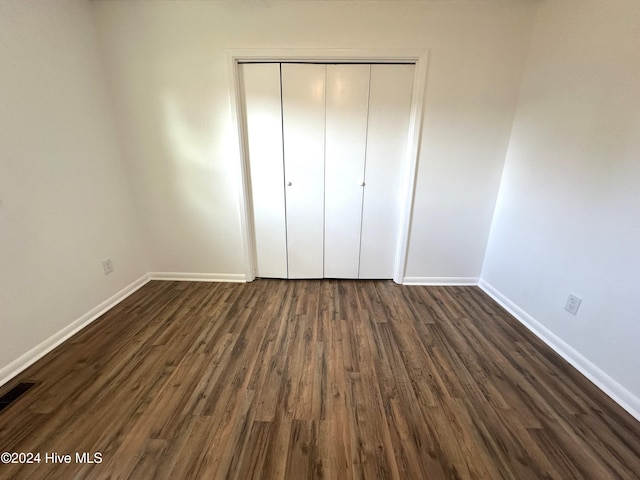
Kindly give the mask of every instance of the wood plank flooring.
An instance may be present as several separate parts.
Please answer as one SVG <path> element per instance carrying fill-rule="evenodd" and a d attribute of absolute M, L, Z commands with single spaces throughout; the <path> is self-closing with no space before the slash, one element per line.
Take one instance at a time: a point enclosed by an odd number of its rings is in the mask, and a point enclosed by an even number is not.
<path fill-rule="evenodd" d="M 287 478 L 372 479 L 640 479 L 640 424 L 550 350 L 476 287 L 407 287 L 384 281 L 294 281 L 258 280 L 249 284 L 169 282 L 151 282 L 0 389 L 0 396 L 18 382 L 36 382 L 35 386 L 0 414 L 0 451 L 41 453 L 41 464 L 0 464 L 0 479 L 132 478 L 137 479 Z M 101 453 L 101 463 L 76 463 L 75 452 Z M 70 464 L 45 463 L 45 454 L 54 452 L 73 456 Z"/>

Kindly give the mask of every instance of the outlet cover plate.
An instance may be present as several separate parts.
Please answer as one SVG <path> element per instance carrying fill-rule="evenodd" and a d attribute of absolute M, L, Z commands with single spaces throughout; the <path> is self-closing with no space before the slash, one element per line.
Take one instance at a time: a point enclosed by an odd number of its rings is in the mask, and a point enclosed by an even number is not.
<path fill-rule="evenodd" d="M 107 275 L 113 272 L 113 264 L 111 259 L 109 258 L 103 260 L 102 263 L 104 274 Z"/>
<path fill-rule="evenodd" d="M 574 294 L 572 292 L 568 297 L 564 307 L 567 311 L 573 315 L 576 315 L 580 306 L 582 299 Z"/>

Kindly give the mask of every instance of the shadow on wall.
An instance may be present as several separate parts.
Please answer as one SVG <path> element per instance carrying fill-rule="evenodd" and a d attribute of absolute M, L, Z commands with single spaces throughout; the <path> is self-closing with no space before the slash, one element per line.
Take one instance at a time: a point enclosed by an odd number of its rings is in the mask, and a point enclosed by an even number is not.
<path fill-rule="evenodd" d="M 171 168 L 170 177 L 167 181 L 176 200 L 183 205 L 187 205 L 194 216 L 209 216 L 216 203 L 215 185 L 237 183 L 237 179 L 230 176 L 226 160 L 237 156 L 236 152 L 232 150 L 235 145 L 233 141 L 220 141 L 230 137 L 223 131 L 227 129 L 227 118 L 218 112 L 212 100 L 210 108 L 203 108 L 202 102 L 197 102 L 181 101 L 174 95 L 165 93 L 162 99 L 163 125 L 170 155 Z"/>

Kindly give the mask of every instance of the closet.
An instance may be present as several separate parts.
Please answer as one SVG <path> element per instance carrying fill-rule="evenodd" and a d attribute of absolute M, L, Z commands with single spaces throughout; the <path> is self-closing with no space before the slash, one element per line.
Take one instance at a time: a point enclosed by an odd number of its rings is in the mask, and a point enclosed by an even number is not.
<path fill-rule="evenodd" d="M 393 277 L 406 163 L 406 153 L 414 71 L 413 64 L 322 64 L 300 63 L 248 63 L 239 65 L 243 94 L 256 251 L 257 276 L 275 278 L 345 278 L 384 279 Z"/>

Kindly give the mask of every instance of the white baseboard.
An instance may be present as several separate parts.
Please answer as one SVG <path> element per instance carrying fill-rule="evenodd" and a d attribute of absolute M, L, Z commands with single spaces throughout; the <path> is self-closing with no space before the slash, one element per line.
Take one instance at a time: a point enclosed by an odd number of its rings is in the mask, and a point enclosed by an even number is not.
<path fill-rule="evenodd" d="M 92 309 L 62 329 L 57 332 L 35 347 L 25 353 L 9 364 L 0 369 L 0 386 L 4 384 L 61 344 L 76 333 L 84 328 L 150 281 L 149 276 L 150 275 L 146 274 L 141 277 Z"/>
<path fill-rule="evenodd" d="M 404 277 L 403 285 L 477 285 L 526 327 L 640 422 L 640 400 L 565 342 L 487 282 L 477 277 Z M 4 384 L 95 320 L 143 286 L 151 280 L 205 281 L 212 282 L 246 282 L 245 274 L 216 274 L 194 273 L 152 272 L 144 275 L 62 329 L 0 370 L 0 386 Z"/>
<path fill-rule="evenodd" d="M 434 286 L 474 286 L 478 285 L 479 277 L 404 277 L 402 283 L 404 285 Z"/>
<path fill-rule="evenodd" d="M 228 274 L 206 273 L 194 273 L 172 272 L 150 272 L 149 275 L 151 280 L 176 281 L 190 281 L 213 282 L 225 282 L 246 283 L 246 274 Z"/>
<path fill-rule="evenodd" d="M 538 321 L 487 282 L 481 279 L 477 285 L 527 328 L 611 398 L 636 419 L 640 422 L 640 399 L 627 390 L 598 367 Z"/>
<path fill-rule="evenodd" d="M 217 274 L 195 273 L 150 272 L 144 275 L 80 317 L 44 341 L 4 367 L 0 368 L 0 387 L 72 336 L 84 328 L 151 280 L 171 280 L 194 281 L 223 282 L 246 282 L 245 274 Z"/>

